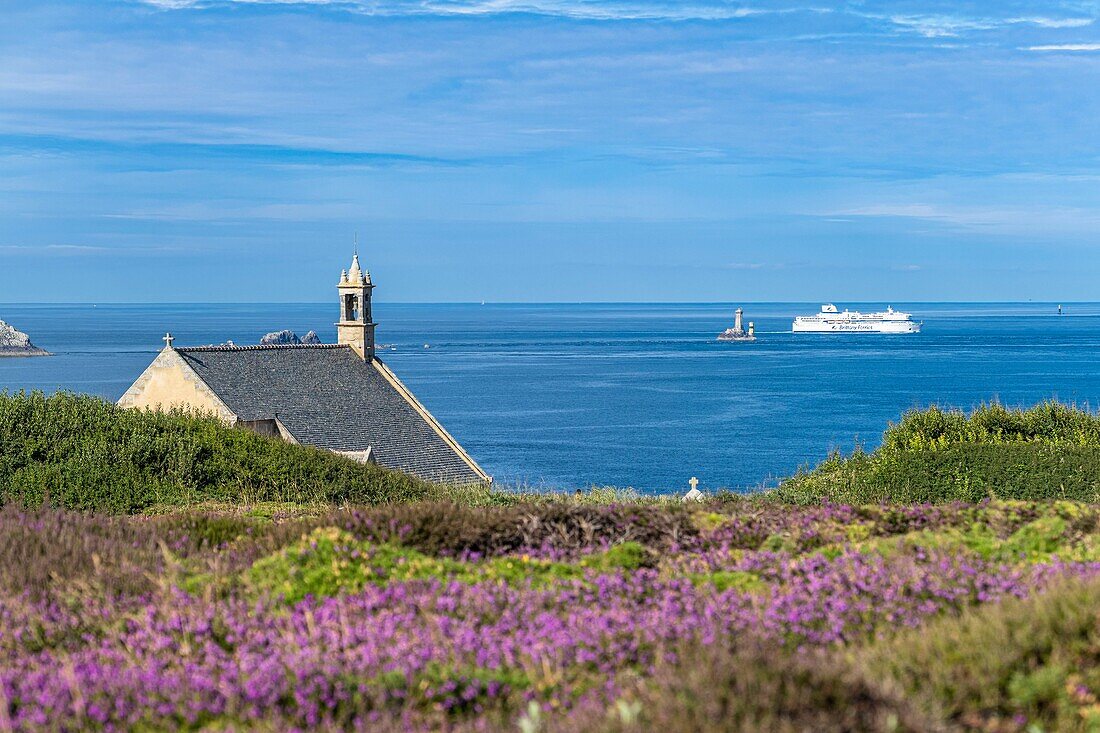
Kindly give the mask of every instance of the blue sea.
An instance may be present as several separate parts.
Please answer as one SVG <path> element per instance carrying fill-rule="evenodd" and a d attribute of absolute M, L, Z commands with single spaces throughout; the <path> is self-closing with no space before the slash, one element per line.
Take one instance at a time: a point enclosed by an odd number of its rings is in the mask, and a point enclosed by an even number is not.
<path fill-rule="evenodd" d="M 823 460 L 832 449 L 874 448 L 885 428 L 907 410 L 934 404 L 967 409 L 994 400 L 1016 407 L 1054 398 L 1083 406 L 1100 405 L 1100 304 L 1066 304 L 1063 317 L 1051 303 L 892 303 L 925 323 L 921 334 L 903 336 L 790 334 L 792 316 L 816 312 L 819 304 L 775 303 L 741 304 L 758 329 L 756 343 L 719 343 L 714 337 L 734 320 L 731 304 L 377 304 L 375 310 L 382 357 L 498 482 L 534 490 L 612 485 L 647 491 L 686 490 L 689 477 L 698 476 L 702 488 L 755 488 Z M 55 353 L 52 358 L 0 359 L 0 390 L 63 389 L 117 399 L 163 346 L 161 336 L 171 330 L 178 346 L 217 343 L 251 344 L 272 329 L 317 330 L 324 341 L 335 341 L 333 304 L 56 305 L 0 304 L 0 318 L 30 334 L 36 344 Z M 843 303 L 842 307 L 878 311 L 887 303 Z"/>

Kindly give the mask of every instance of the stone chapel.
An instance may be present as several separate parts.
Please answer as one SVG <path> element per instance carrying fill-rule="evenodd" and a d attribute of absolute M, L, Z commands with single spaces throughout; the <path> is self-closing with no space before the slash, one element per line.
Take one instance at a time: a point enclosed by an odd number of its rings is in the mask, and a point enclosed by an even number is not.
<path fill-rule="evenodd" d="M 479 466 L 375 353 L 375 327 L 371 305 L 374 286 L 369 273 L 361 269 L 357 253 L 337 284 L 340 310 L 336 344 L 301 344 L 177 347 L 168 334 L 165 347 L 117 403 L 124 408 L 168 409 L 180 406 L 214 413 L 227 423 L 291 442 L 312 445 L 436 482 L 462 484 L 492 481 Z"/>

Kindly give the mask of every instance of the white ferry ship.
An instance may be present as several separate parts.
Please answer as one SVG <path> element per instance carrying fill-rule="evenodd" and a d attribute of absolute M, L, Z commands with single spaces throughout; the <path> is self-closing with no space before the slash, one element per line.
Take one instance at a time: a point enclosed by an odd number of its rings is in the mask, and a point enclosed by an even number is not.
<path fill-rule="evenodd" d="M 890 306 L 886 311 L 871 313 L 864 313 L 846 310 L 840 313 L 834 304 L 823 304 L 819 313 L 811 316 L 796 316 L 791 330 L 796 333 L 880 333 L 893 334 L 916 333 L 920 331 L 922 323 L 911 321 L 911 314 L 896 311 Z"/>

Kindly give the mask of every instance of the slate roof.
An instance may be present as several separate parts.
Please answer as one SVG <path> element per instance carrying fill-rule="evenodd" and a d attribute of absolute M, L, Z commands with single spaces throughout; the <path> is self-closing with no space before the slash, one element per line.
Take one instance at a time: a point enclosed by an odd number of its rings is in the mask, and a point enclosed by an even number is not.
<path fill-rule="evenodd" d="M 460 448 L 448 442 L 442 428 L 428 413 L 418 410 L 410 393 L 408 400 L 384 374 L 385 365 L 363 360 L 347 345 L 279 345 L 267 346 L 176 348 L 177 352 L 240 420 L 264 420 L 277 418 L 298 442 L 338 451 L 364 451 L 371 447 L 376 463 L 433 481 L 452 483 L 469 483 L 486 480 L 486 476 L 464 459 Z"/>

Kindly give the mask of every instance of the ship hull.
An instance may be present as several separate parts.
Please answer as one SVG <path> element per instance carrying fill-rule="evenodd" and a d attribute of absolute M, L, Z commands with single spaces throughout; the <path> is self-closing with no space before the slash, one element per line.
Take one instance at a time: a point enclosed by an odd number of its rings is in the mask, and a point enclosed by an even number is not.
<path fill-rule="evenodd" d="M 921 327 L 919 323 L 908 321 L 891 321 L 857 322 L 838 320 L 807 320 L 795 319 L 792 328 L 793 333 L 849 333 L 898 334 L 918 333 Z"/>

